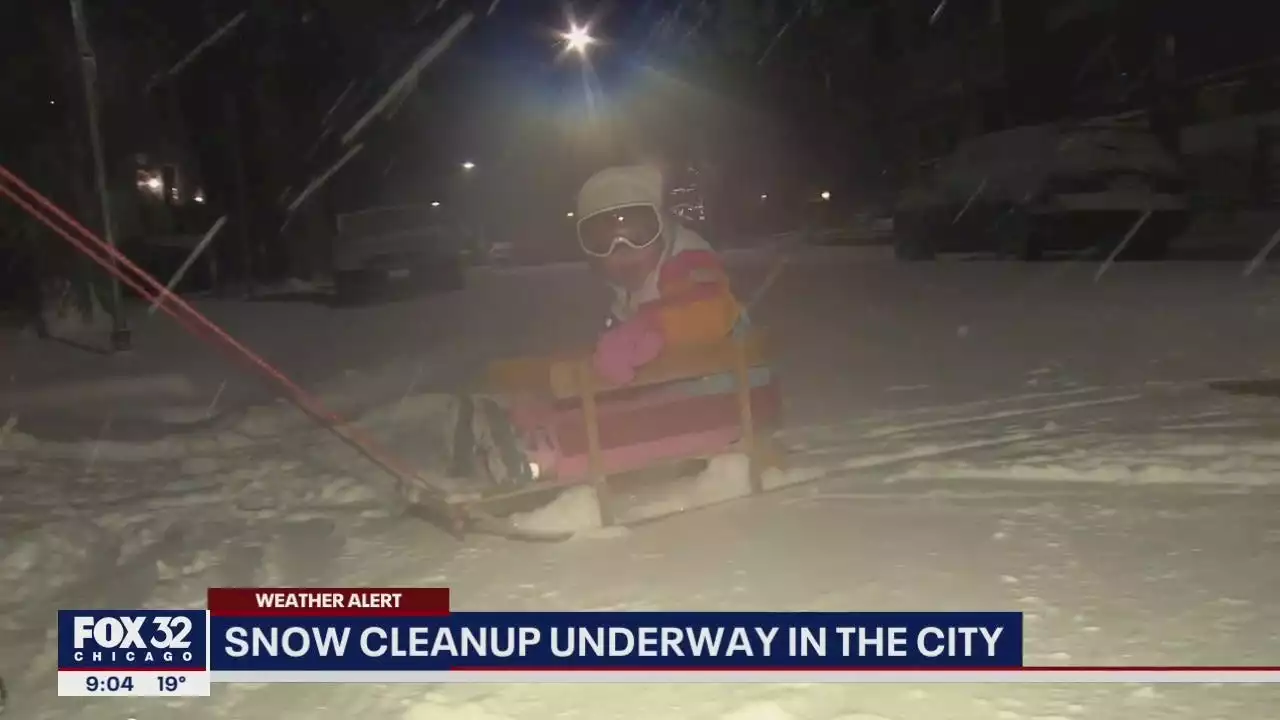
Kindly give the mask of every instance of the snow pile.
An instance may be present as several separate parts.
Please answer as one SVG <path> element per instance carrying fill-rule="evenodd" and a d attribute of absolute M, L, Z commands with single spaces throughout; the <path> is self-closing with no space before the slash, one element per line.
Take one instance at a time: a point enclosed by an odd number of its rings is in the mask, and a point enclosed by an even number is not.
<path fill-rule="evenodd" d="M 24 449 L 28 450 L 39 446 L 40 442 L 37 438 L 17 430 L 18 420 L 17 415 L 10 415 L 0 430 L 0 446 L 7 454 L 16 452 Z"/>
<path fill-rule="evenodd" d="M 128 375 L 112 374 L 104 377 L 81 381 L 63 381 L 28 387 L 11 385 L 0 393 L 0 402 L 15 408 L 63 408 L 89 402 L 115 403 L 144 401 L 149 402 L 162 398 L 178 400 L 189 400 L 197 394 L 197 388 L 186 376 L 174 373 L 144 375 Z"/>
<path fill-rule="evenodd" d="M 234 423 L 234 431 L 248 437 L 255 438 L 277 437 L 282 434 L 300 429 L 310 430 L 315 428 L 315 421 L 287 401 L 282 399 L 271 405 L 256 406 L 251 408 Z"/>
<path fill-rule="evenodd" d="M 443 439 L 452 440 L 452 431 L 457 415 L 457 402 L 454 396 L 440 393 L 404 394 L 401 380 L 384 395 L 388 400 L 372 408 L 359 409 L 357 424 L 381 437 L 409 433 L 419 441 L 437 442 Z M 344 405 L 340 398 L 367 396 L 370 392 L 370 383 L 364 382 L 332 395 L 326 392 L 326 401 L 341 409 Z M 355 400 L 345 402 L 345 407 L 353 407 Z"/>
<path fill-rule="evenodd" d="M 61 293 L 58 297 L 46 300 L 42 309 L 43 320 L 48 332 L 52 337 L 77 340 L 84 339 L 99 342 L 104 334 L 110 331 L 112 324 L 111 315 L 107 313 L 96 293 L 91 290 L 88 295 L 89 312 L 87 319 L 76 301 L 74 290 L 64 281 Z"/>
<path fill-rule="evenodd" d="M 24 442 L 29 442 L 35 439 L 28 436 L 21 438 L 16 437 L 15 430 L 18 420 L 16 415 L 11 414 L 0 427 L 0 449 L 4 449 L 7 443 L 10 443 L 11 436 L 15 439 L 10 446 L 10 450 Z M 11 466 L 15 464 L 11 457 L 7 462 L 0 462 L 0 467 Z"/>
<path fill-rule="evenodd" d="M 255 285 L 254 291 L 255 295 L 261 298 L 269 298 L 282 295 L 313 294 L 320 294 L 328 291 L 328 285 L 318 281 L 294 277 L 289 277 L 280 282 Z"/>
<path fill-rule="evenodd" d="M 1103 119 L 1076 125 L 1049 124 L 1022 126 L 978 136 L 964 142 L 952 153 L 940 159 L 927 181 L 909 185 L 898 200 L 901 209 L 935 206 L 947 194 L 962 199 L 971 194 L 1020 204 L 1041 188 L 1050 177 L 1085 177 L 1109 171 L 1172 176 L 1179 172 L 1176 162 L 1153 135 L 1125 128 Z"/>
<path fill-rule="evenodd" d="M 744 453 L 730 453 L 711 458 L 707 468 L 695 478 L 685 498 L 685 507 L 695 507 L 701 504 L 708 504 L 745 496 L 751 493 L 750 470 L 750 460 Z"/>
<path fill-rule="evenodd" d="M 626 519 L 632 522 L 660 517 L 751 495 L 750 466 L 748 456 L 740 453 L 729 453 L 712 458 L 705 469 L 692 479 L 670 484 L 656 498 L 643 500 L 626 510 Z"/>
<path fill-rule="evenodd" d="M 90 464 L 100 461 L 119 462 L 143 462 L 178 459 L 186 455 L 186 447 L 182 440 L 175 438 L 146 442 L 134 442 L 105 440 L 67 442 L 43 440 L 16 430 L 7 434 L 4 440 L 4 449 L 10 452 L 37 455 L 45 459 L 74 459 Z"/>
<path fill-rule="evenodd" d="M 559 533 L 584 533 L 601 529 L 601 518 L 599 504 L 595 489 L 587 484 L 569 488 L 561 493 L 549 504 L 532 511 L 511 516 L 510 520 L 515 527 L 536 532 Z"/>
<path fill-rule="evenodd" d="M 54 590 L 71 584 L 96 570 L 100 563 L 113 561 L 111 544 L 112 538 L 101 528 L 94 524 L 81 521 L 65 521 L 33 529 L 7 538 L 0 545 L 0 587 L 5 588 L 4 597 L 0 602 L 0 608 L 7 606 L 17 607 L 37 600 Z M 10 616 L 9 612 L 0 612 L 0 617 Z M 14 612 L 13 620 L 19 616 Z"/>
<path fill-rule="evenodd" d="M 705 469 L 694 477 L 645 488 L 636 488 L 631 495 L 616 491 L 621 522 L 632 523 L 652 519 L 751 495 L 749 457 L 739 452 L 712 457 Z M 549 504 L 531 512 L 511 516 L 511 522 L 518 527 L 533 531 L 599 535 L 601 528 L 599 502 L 594 488 L 583 484 L 566 490 Z"/>

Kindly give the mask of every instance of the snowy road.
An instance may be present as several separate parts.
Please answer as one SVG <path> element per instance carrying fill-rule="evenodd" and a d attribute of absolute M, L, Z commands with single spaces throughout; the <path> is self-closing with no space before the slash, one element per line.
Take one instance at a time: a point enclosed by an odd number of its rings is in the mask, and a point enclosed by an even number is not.
<path fill-rule="evenodd" d="M 211 427 L 162 439 L 116 438 L 99 405 L 82 403 L 70 437 L 33 439 L 20 418 L 0 457 L 0 671 L 9 681 L 11 712 L 30 718 L 169 717 L 178 708 L 195 718 L 284 718 L 539 719 L 919 720 L 1108 718 L 1274 719 L 1280 690 L 1269 687 L 1013 686 L 683 687 L 218 687 L 212 700 L 175 704 L 58 700 L 53 693 L 52 607 L 199 606 L 208 585 L 450 585 L 460 609 L 1008 609 L 1029 612 L 1027 661 L 1048 664 L 1280 664 L 1280 398 L 1226 393 L 1212 381 L 1280 374 L 1280 285 L 1274 272 L 1243 279 L 1237 264 L 1115 265 L 1095 284 L 1096 265 L 957 262 L 903 266 L 872 257 L 817 253 L 795 258 L 756 315 L 779 339 L 795 458 L 789 479 L 814 482 L 633 529 L 623 536 L 536 547 L 480 538 L 461 545 L 418 521 L 392 516 L 367 482 L 376 472 L 284 407 L 263 407 Z M 202 303 L 215 320 L 345 408 L 380 406 L 364 423 L 393 447 L 414 447 L 413 394 L 452 385 L 480 360 L 502 353 L 553 347 L 595 321 L 582 297 L 591 287 L 578 270 L 561 268 L 537 273 L 478 276 L 465 294 L 341 312 L 303 303 Z M 257 390 L 169 328 L 140 331 L 137 368 L 184 375 L 188 384 L 163 402 L 205 409 L 223 382 L 246 388 L 228 403 L 251 403 Z M 28 346 L 14 344 L 9 375 L 35 374 L 30 387 L 54 388 L 52 364 L 88 383 L 94 374 L 76 357 L 32 367 L 16 359 Z M 741 288 L 752 288 L 768 262 L 747 258 L 739 269 Z"/>

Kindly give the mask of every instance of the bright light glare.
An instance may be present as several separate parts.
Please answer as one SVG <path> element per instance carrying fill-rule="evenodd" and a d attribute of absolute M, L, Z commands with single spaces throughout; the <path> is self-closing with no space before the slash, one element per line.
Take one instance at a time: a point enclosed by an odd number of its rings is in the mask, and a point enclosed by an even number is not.
<path fill-rule="evenodd" d="M 566 217 L 571 218 L 572 218 L 576 215 L 573 211 L 569 211 L 567 212 L 566 213 Z"/>
<path fill-rule="evenodd" d="M 475 163 L 470 161 L 466 161 L 462 163 L 462 168 L 465 170 L 471 170 L 476 167 Z"/>
<path fill-rule="evenodd" d="M 763 192 L 760 196 L 760 199 L 763 200 L 767 200 L 768 196 L 767 194 L 763 194 Z"/>
<path fill-rule="evenodd" d="M 432 201 L 431 203 L 431 207 L 438 207 L 442 204 L 438 201 Z"/>
<path fill-rule="evenodd" d="M 830 200 L 832 194 L 828 191 L 823 191 L 821 194 L 821 199 L 825 201 Z"/>
<path fill-rule="evenodd" d="M 569 31 L 563 34 L 563 37 L 566 42 L 568 49 L 580 53 L 585 53 L 587 47 L 595 43 L 595 39 L 591 36 L 587 27 L 571 24 Z"/>
<path fill-rule="evenodd" d="M 153 176 L 146 180 L 146 187 L 154 191 L 158 191 L 162 189 L 163 182 L 160 178 Z"/>
<path fill-rule="evenodd" d="M 193 196 L 194 203 L 195 202 L 202 205 L 205 201 L 205 197 L 202 190 L 197 190 Z"/>

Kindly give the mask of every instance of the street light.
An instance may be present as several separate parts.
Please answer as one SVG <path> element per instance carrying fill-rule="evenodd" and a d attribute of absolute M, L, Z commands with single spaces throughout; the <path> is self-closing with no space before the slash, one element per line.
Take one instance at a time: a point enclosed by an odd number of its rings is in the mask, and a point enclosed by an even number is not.
<path fill-rule="evenodd" d="M 464 161 L 461 165 L 462 169 L 466 171 L 473 170 L 476 166 L 474 162 L 470 161 Z"/>
<path fill-rule="evenodd" d="M 828 191 L 823 191 L 820 196 L 823 201 L 829 201 L 831 197 L 831 193 Z"/>
<path fill-rule="evenodd" d="M 437 208 L 442 204 L 438 201 L 432 201 L 431 203 L 431 207 L 436 208 Z"/>
<path fill-rule="evenodd" d="M 576 214 L 572 211 L 568 211 L 567 213 L 566 211 L 566 217 L 569 218 L 573 218 Z"/>
<path fill-rule="evenodd" d="M 581 54 L 585 54 L 588 47 L 596 42 L 596 39 L 590 35 L 588 27 L 571 24 L 569 31 L 562 34 L 568 49 Z"/>

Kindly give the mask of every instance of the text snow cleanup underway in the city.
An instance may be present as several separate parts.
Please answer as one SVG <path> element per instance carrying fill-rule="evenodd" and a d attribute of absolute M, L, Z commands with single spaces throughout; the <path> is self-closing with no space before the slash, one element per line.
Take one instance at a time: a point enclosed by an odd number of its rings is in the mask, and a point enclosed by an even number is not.
<path fill-rule="evenodd" d="M 1280 63 L 1254 5 L 971 0 L 654 0 L 650 2 L 429 0 L 180 3 L 16 0 L 0 25 L 4 133 L 0 133 L 0 716 L 27 720 L 860 720 L 1275 720 L 1280 711 L 1280 154 Z"/>

